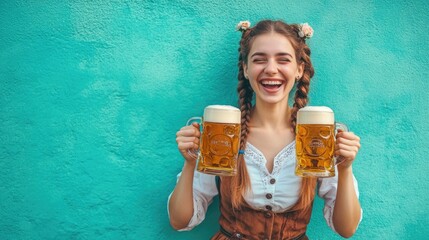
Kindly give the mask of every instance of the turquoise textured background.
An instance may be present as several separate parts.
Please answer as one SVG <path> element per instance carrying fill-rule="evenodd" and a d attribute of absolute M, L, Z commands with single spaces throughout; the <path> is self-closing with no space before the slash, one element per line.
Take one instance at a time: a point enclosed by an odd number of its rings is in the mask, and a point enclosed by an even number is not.
<path fill-rule="evenodd" d="M 289 22 L 309 22 L 316 31 L 309 43 L 316 72 L 310 94 L 312 105 L 328 105 L 335 110 L 337 119 L 347 123 L 362 139 L 362 147 L 353 168 L 359 181 L 364 218 L 353 239 L 423 239 L 429 235 L 428 172 L 429 66 L 428 1 L 421 1 L 245 1 L 99 1 L 10 1 L 0 2 L 0 239 L 207 239 L 217 231 L 217 200 L 210 209 L 206 220 L 191 232 L 178 233 L 169 226 L 165 201 L 175 185 L 176 176 L 183 164 L 175 143 L 175 132 L 192 116 L 200 115 L 207 104 L 236 104 L 237 51 L 240 34 L 233 30 L 239 20 L 249 20 L 253 23 L 264 18 L 284 19 Z M 308 232 L 311 239 L 341 239 L 328 228 L 322 217 L 322 201 L 317 199 Z"/>

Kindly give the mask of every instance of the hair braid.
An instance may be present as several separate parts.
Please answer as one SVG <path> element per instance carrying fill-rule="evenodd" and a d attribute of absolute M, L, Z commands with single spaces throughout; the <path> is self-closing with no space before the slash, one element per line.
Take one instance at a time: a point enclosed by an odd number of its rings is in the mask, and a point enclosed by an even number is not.
<path fill-rule="evenodd" d="M 237 89 L 239 100 L 238 101 L 241 113 L 241 121 L 240 150 L 244 151 L 246 149 L 247 137 L 249 133 L 249 129 L 248 124 L 250 120 L 250 116 L 252 109 L 253 90 L 248 80 L 244 77 L 244 72 L 243 65 L 246 60 L 246 56 L 242 53 L 246 51 L 246 46 L 248 46 L 248 39 L 251 31 L 249 30 L 243 32 L 240 42 L 238 64 L 238 84 Z M 221 180 L 226 181 L 225 187 L 229 190 L 225 193 L 231 196 L 231 204 L 234 209 L 239 209 L 244 201 L 243 197 L 250 188 L 250 179 L 244 158 L 244 154 L 239 154 L 237 161 L 237 175 L 233 177 L 224 178 Z"/>
<path fill-rule="evenodd" d="M 239 104 L 241 112 L 242 119 L 241 120 L 241 136 L 240 149 L 244 150 L 246 145 L 247 136 L 249 132 L 248 125 L 247 125 L 250 119 L 250 115 L 252 107 L 252 103 L 251 103 L 253 95 L 253 90 L 250 85 L 249 81 L 245 78 L 244 74 L 243 63 L 242 55 L 240 54 L 238 65 L 239 70 L 238 75 L 238 81 L 239 81 L 238 85 L 237 90 L 239 97 Z"/>
<path fill-rule="evenodd" d="M 310 81 L 314 74 L 314 69 L 310 59 L 311 51 L 303 39 L 300 44 L 303 44 L 302 50 L 299 54 L 300 58 L 299 63 L 304 63 L 304 69 L 302 77 L 298 81 L 294 98 L 295 102 L 294 101 L 293 108 L 291 114 L 291 123 L 294 131 L 296 132 L 296 127 L 297 113 L 299 109 L 305 107 L 308 103 L 308 95 L 310 88 Z M 317 178 L 303 178 L 302 180 L 300 192 L 300 199 L 298 203 L 294 208 L 306 208 L 312 206 L 311 202 L 314 197 L 315 191 L 315 187 L 317 182 Z"/>
<path fill-rule="evenodd" d="M 242 117 L 241 118 L 241 125 L 240 148 L 241 150 L 245 150 L 247 141 L 248 134 L 250 130 L 248 126 L 250 119 L 252 108 L 252 103 L 253 91 L 248 80 L 244 78 L 244 73 L 242 61 L 239 61 L 239 74 L 238 76 L 239 82 L 237 90 L 239 95 L 239 103 Z M 248 174 L 246 165 L 243 154 L 240 154 L 237 165 L 238 165 L 239 177 L 235 178 L 236 184 L 233 180 L 233 186 L 236 187 L 236 191 L 233 192 L 233 198 L 232 204 L 234 208 L 239 208 L 240 204 L 243 200 L 242 198 L 246 192 L 246 191 L 250 189 L 250 179 Z M 234 196 L 235 193 L 239 196 Z"/>
<path fill-rule="evenodd" d="M 304 63 L 304 69 L 302 77 L 298 81 L 294 98 L 295 102 L 294 101 L 293 108 L 291 114 L 291 121 L 294 132 L 296 127 L 297 113 L 299 109 L 305 107 L 308 102 L 308 95 L 310 88 L 310 81 L 314 74 L 314 69 L 310 58 L 311 52 L 308 46 L 304 42 L 303 44 L 304 46 L 300 54 L 300 63 Z"/>
<path fill-rule="evenodd" d="M 248 122 L 249 124 L 252 108 L 252 104 L 253 90 L 250 85 L 249 81 L 245 78 L 244 74 L 243 63 L 243 58 L 241 53 L 239 56 L 238 69 L 239 67 L 238 78 L 238 85 L 237 90 L 239 98 L 239 105 L 241 112 L 241 125 L 240 146 L 240 150 L 245 150 L 249 131 Z M 248 174 L 246 165 L 243 154 L 240 154 L 238 158 L 237 163 L 238 174 L 231 178 L 222 179 L 230 183 L 224 184 L 232 188 L 227 192 L 231 194 L 231 202 L 233 209 L 239 209 L 242 204 L 244 195 L 250 188 L 250 179 Z M 242 34 L 245 40 L 245 33 Z M 242 39 L 241 42 L 246 41 Z M 239 48 L 239 52 L 242 50 Z"/>

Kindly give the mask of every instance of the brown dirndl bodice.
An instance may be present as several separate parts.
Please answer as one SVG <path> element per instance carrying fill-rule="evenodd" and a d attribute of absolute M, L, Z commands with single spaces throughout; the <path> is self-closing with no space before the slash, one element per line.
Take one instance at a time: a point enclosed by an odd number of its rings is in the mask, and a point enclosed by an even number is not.
<path fill-rule="evenodd" d="M 264 210 L 254 209 L 246 203 L 244 205 L 241 209 L 232 211 L 231 200 L 224 194 L 221 193 L 226 190 L 220 183 L 220 211 L 221 213 L 219 221 L 221 230 L 216 233 L 211 239 L 214 240 L 239 239 L 260 240 L 263 239 L 290 239 L 297 240 L 308 239 L 305 234 L 307 226 L 310 220 L 313 202 L 315 193 L 313 193 L 311 205 L 302 209 L 292 208 L 286 212 L 278 213 L 271 211 L 269 206 Z"/>

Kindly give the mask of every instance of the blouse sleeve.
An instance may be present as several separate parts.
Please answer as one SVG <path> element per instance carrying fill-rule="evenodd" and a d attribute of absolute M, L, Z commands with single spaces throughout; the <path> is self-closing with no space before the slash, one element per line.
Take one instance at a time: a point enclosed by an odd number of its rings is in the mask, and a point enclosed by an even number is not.
<path fill-rule="evenodd" d="M 193 215 L 188 224 L 185 228 L 178 230 L 179 231 L 188 231 L 192 229 L 196 226 L 200 224 L 205 218 L 208 206 L 212 203 L 213 199 L 218 193 L 215 181 L 215 176 L 201 173 L 196 170 L 194 174 L 193 185 Z M 169 219 L 170 217 L 169 208 L 168 210 L 169 203 L 172 193 L 168 197 L 167 207 L 168 213 Z M 181 174 L 180 172 L 177 176 L 177 182 Z"/>
<path fill-rule="evenodd" d="M 333 213 L 336 197 L 338 182 L 338 176 L 336 175 L 335 177 L 325 178 L 320 178 L 318 179 L 319 187 L 318 193 L 319 197 L 323 198 L 325 202 L 323 212 L 324 210 L 324 217 L 327 223 L 332 230 L 336 232 L 336 231 L 333 224 Z M 359 199 L 359 195 L 358 184 L 356 179 L 353 174 L 353 177 L 354 187 L 356 194 L 356 195 Z M 361 210 L 361 218 L 359 221 L 359 225 L 363 217 L 362 213 L 362 208 Z"/>

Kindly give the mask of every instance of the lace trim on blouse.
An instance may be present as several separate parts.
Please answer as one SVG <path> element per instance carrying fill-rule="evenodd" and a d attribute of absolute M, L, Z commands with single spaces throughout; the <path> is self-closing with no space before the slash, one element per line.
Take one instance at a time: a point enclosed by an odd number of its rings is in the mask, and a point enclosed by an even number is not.
<path fill-rule="evenodd" d="M 286 146 L 275 156 L 274 161 L 272 173 L 269 173 L 266 167 L 266 161 L 265 157 L 261 151 L 251 144 L 252 143 L 247 142 L 247 146 L 245 150 L 245 155 L 246 161 L 250 161 L 254 163 L 258 167 L 259 171 L 264 187 L 267 188 L 268 182 L 271 178 L 277 178 L 282 167 L 283 163 L 290 161 L 294 161 L 294 155 L 293 153 L 295 149 L 295 141 L 293 141 Z"/>

